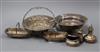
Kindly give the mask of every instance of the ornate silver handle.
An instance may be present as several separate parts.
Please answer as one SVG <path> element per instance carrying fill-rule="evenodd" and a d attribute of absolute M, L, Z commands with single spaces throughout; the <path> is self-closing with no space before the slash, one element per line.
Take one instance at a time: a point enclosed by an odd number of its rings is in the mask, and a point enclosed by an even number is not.
<path fill-rule="evenodd" d="M 55 17 L 54 13 L 50 10 L 48 8 L 42 7 L 35 7 L 31 8 L 27 11 L 23 17 L 23 23 L 25 19 L 25 18 L 30 11 L 34 9 L 44 9 L 48 11 L 52 14 L 53 17 Z"/>

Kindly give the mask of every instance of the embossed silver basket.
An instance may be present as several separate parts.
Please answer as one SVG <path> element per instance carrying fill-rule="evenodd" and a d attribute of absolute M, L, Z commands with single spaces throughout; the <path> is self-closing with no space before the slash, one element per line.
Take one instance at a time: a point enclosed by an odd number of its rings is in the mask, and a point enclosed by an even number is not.
<path fill-rule="evenodd" d="M 47 8 L 43 7 L 34 7 L 30 9 L 26 12 L 26 13 L 23 18 L 23 20 L 22 24 L 25 29 L 32 31 L 42 31 L 50 29 L 54 27 L 55 23 L 55 19 L 54 18 L 55 16 L 53 12 Z M 52 14 L 53 17 L 45 15 L 34 15 L 26 18 L 27 14 L 32 10 L 34 9 L 44 9 L 48 11 Z"/>

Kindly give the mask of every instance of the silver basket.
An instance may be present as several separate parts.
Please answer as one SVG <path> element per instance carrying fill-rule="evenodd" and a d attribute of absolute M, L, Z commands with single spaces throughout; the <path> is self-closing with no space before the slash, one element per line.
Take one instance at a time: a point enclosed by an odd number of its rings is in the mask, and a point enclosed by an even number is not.
<path fill-rule="evenodd" d="M 55 16 L 53 12 L 47 8 L 43 7 L 34 7 L 30 9 L 29 9 L 25 14 L 23 18 L 23 20 L 22 24 L 25 29 L 32 31 L 42 31 L 46 30 L 51 29 L 54 27 L 55 23 L 55 17 L 54 19 Z M 32 10 L 34 9 L 44 9 L 48 11 L 52 14 L 53 17 L 45 15 L 37 15 L 31 16 L 27 18 L 26 17 L 28 13 Z M 25 18 L 26 18 L 26 19 L 25 20 Z"/>

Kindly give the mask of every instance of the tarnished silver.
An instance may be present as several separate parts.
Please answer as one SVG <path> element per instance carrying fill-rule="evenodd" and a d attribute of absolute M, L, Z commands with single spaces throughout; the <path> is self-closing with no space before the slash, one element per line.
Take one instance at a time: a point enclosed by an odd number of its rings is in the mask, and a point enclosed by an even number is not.
<path fill-rule="evenodd" d="M 56 21 L 58 22 L 58 27 L 59 25 L 60 29 L 67 31 L 68 31 L 71 30 L 69 31 L 81 28 L 85 23 L 87 20 L 88 19 L 84 16 L 79 14 L 65 14 L 62 16 L 60 15 L 56 17 Z"/>
<path fill-rule="evenodd" d="M 55 20 L 54 17 L 55 17 L 54 13 L 50 10 L 48 8 L 45 8 L 45 7 L 34 7 L 30 9 L 25 14 L 23 18 L 23 21 L 22 24 L 24 28 L 28 30 L 31 30 L 31 31 L 43 31 L 43 30 L 47 30 L 53 28 L 55 24 Z M 47 15 L 34 15 L 34 16 L 31 16 L 26 18 L 27 15 L 30 11 L 34 9 L 44 9 L 48 11 L 52 14 L 53 17 L 50 16 L 47 16 Z M 26 18 L 26 19 L 25 18 Z"/>
<path fill-rule="evenodd" d="M 95 43 L 96 41 L 96 37 L 97 36 L 93 35 L 93 30 L 94 30 L 92 25 L 90 26 L 89 26 L 88 30 L 88 34 L 84 36 L 85 41 L 88 43 Z"/>
<path fill-rule="evenodd" d="M 6 29 L 5 32 L 9 37 L 18 38 L 24 38 L 29 37 L 31 33 L 30 32 L 25 30 L 26 29 L 20 28 L 20 24 L 19 23 L 15 25 L 17 26 L 14 28 L 11 27 Z"/>
<path fill-rule="evenodd" d="M 93 30 L 94 30 L 92 26 L 93 25 L 89 26 L 88 30 L 88 34 L 84 34 L 86 35 L 84 37 L 83 34 L 84 36 L 83 31 L 81 27 L 86 23 L 87 19 L 88 21 L 87 17 L 83 16 L 83 15 L 71 13 L 62 15 L 58 15 L 56 18 L 53 12 L 47 8 L 43 7 L 34 7 L 32 8 L 31 8 L 27 11 L 23 17 L 22 24 L 23 28 L 20 27 L 20 23 L 18 23 L 17 22 L 16 27 L 10 27 L 6 29 L 5 28 L 5 32 L 9 37 L 16 38 L 25 38 L 33 36 L 34 37 L 44 38 L 46 41 L 50 41 L 51 43 L 51 41 L 56 42 L 65 42 L 66 44 L 67 45 L 72 47 L 76 47 L 82 44 L 84 41 L 88 43 L 95 43 L 97 40 L 95 35 L 93 35 Z M 27 17 L 26 16 L 33 10 L 35 9 L 37 10 L 42 9 L 44 9 L 49 12 L 50 12 L 52 16 L 47 15 L 43 15 L 37 14 L 39 15 L 34 15 Z"/>
<path fill-rule="evenodd" d="M 66 37 L 66 41 L 65 41 L 68 46 L 75 47 L 79 46 L 81 44 L 80 41 L 80 37 L 76 35 L 70 35 L 70 34 Z"/>
<path fill-rule="evenodd" d="M 68 34 L 67 32 L 44 32 L 45 35 L 43 36 L 45 40 L 50 41 L 65 41 L 66 37 Z"/>

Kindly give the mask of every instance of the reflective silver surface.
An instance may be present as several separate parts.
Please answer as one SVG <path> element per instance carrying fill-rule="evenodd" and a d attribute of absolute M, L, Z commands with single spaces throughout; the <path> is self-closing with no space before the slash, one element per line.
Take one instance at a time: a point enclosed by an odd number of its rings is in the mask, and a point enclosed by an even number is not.
<path fill-rule="evenodd" d="M 31 0 L 2 0 L 5 1 L 1 4 L 3 4 L 2 7 L 2 22 L 1 27 L 2 25 L 2 31 L 1 29 L 2 33 L 0 34 L 0 38 L 2 38 L 2 51 L 5 52 L 98 52 L 100 51 L 99 48 L 99 42 L 98 42 L 95 44 L 91 44 L 83 43 L 81 46 L 73 48 L 74 47 L 71 47 L 65 46 L 65 43 L 48 43 L 41 39 L 32 38 L 28 39 L 18 40 L 20 39 L 15 39 L 7 38 L 6 34 L 4 34 L 5 27 L 6 28 L 11 26 L 15 26 L 13 25 L 17 23 L 15 22 L 18 22 L 22 20 L 22 17 L 27 10 L 32 7 L 37 6 L 41 6 L 49 8 L 54 11 L 54 12 L 56 15 L 56 16 L 60 14 L 67 13 L 77 13 L 87 16 L 89 20 L 88 21 L 86 25 L 84 26 L 85 28 L 83 29 L 86 29 L 85 32 L 87 29 L 87 24 L 92 24 L 94 26 L 95 30 L 94 29 L 94 33 L 97 37 L 99 41 L 100 40 L 99 37 L 100 33 L 98 32 L 100 31 L 99 28 L 100 27 L 99 24 L 99 19 L 100 21 L 99 17 L 100 13 L 99 15 L 99 6 L 98 2 L 99 4 L 98 0 L 33 0 L 35 1 Z M 36 12 L 35 14 L 39 13 L 43 13 L 41 12 Z M 31 15 L 30 13 L 29 15 Z"/>

